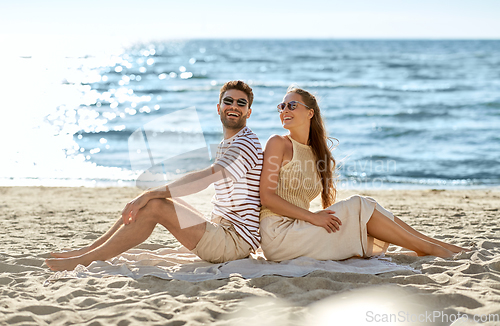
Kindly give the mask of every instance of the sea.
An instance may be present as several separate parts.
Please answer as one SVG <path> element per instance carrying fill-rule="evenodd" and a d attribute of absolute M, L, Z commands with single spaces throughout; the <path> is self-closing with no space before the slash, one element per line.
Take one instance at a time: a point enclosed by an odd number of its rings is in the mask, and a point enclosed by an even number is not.
<path fill-rule="evenodd" d="M 276 108 L 291 84 L 316 93 L 328 133 L 335 145 L 332 151 L 337 163 L 338 188 L 395 189 L 431 188 L 433 189 L 500 187 L 500 40 L 235 40 L 180 40 L 137 43 L 115 51 L 66 56 L 60 54 L 16 56 L 2 59 L 4 72 L 0 82 L 2 99 L 0 186 L 135 186 L 147 188 L 148 182 L 159 183 L 171 181 L 186 173 L 208 166 L 213 160 L 213 151 L 222 138 L 221 122 L 217 113 L 219 90 L 226 81 L 239 79 L 248 83 L 253 89 L 255 97 L 248 125 L 258 136 L 263 146 L 272 134 L 284 134 Z"/>

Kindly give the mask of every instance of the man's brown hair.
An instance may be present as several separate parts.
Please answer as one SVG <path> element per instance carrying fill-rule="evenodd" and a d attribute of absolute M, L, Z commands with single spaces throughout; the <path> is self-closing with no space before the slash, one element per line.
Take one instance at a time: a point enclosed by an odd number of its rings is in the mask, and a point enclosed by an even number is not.
<path fill-rule="evenodd" d="M 219 103 L 220 104 L 221 104 L 224 93 L 229 90 L 234 89 L 242 91 L 247 95 L 248 99 L 248 108 L 250 108 L 253 102 L 253 93 L 252 89 L 249 85 L 244 82 L 240 80 L 236 80 L 238 81 L 230 81 L 225 83 L 220 90 Z"/>

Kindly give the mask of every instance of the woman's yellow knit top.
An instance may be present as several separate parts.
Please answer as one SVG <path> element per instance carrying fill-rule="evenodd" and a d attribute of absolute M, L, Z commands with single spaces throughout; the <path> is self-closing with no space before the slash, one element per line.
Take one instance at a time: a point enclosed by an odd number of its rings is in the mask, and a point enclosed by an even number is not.
<path fill-rule="evenodd" d="M 293 153 L 291 161 L 280 168 L 277 187 L 275 193 L 285 200 L 303 209 L 309 210 L 310 206 L 310 202 L 320 194 L 322 190 L 321 180 L 317 171 L 317 165 L 316 158 L 310 146 L 299 143 L 288 136 L 293 145 Z M 279 215 L 274 213 L 269 209 L 262 205 L 260 215 L 260 219 L 270 216 Z"/>

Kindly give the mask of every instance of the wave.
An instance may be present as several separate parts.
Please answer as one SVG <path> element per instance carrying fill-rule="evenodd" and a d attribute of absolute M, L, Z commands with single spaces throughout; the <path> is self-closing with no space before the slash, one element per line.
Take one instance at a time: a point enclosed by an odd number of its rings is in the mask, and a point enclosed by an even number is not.
<path fill-rule="evenodd" d="M 473 167 L 483 171 L 478 173 L 480 177 L 485 177 L 489 178 L 500 177 L 500 171 L 497 170 L 500 165 L 500 159 L 488 159 L 483 157 L 480 159 L 475 159 L 453 160 L 440 160 L 436 163 L 447 169 L 451 168 L 464 167 L 464 168 L 469 167 Z M 489 169 L 498 171 L 498 172 L 494 173 L 484 172 Z M 468 175 L 470 177 L 477 177 L 476 173 Z"/>
<path fill-rule="evenodd" d="M 277 61 L 272 59 L 256 58 L 243 58 L 241 61 L 241 58 L 239 62 L 248 63 L 274 63 Z"/>
<path fill-rule="evenodd" d="M 166 86 L 163 88 L 152 88 L 134 89 L 134 94 L 159 94 L 169 92 L 174 93 L 195 92 L 218 91 L 222 85 L 215 85 L 217 86 L 209 85 L 195 86 L 179 85 L 174 86 Z"/>
<path fill-rule="evenodd" d="M 411 188 L 415 186 L 425 188 L 433 187 L 446 188 L 468 187 L 473 186 L 480 186 L 487 187 L 496 186 L 500 183 L 500 179 L 480 179 L 458 178 L 454 179 L 430 178 L 415 178 L 400 176 L 382 176 L 361 178 L 357 177 L 348 176 L 346 177 L 341 177 L 338 183 L 341 186 L 345 188 L 362 186 L 368 188 L 386 188 L 395 186 L 403 188 L 409 187 Z"/>
<path fill-rule="evenodd" d="M 114 178 L 85 177 L 79 178 L 62 178 L 55 175 L 52 177 L 43 177 L 31 178 L 27 177 L 7 178 L 0 177 L 0 186 L 33 186 L 40 187 L 38 186 L 47 187 L 87 187 L 91 188 L 98 187 L 134 187 L 136 184 L 136 177 L 125 177 L 121 175 L 118 175 Z"/>
<path fill-rule="evenodd" d="M 399 119 L 407 119 L 412 120 L 423 119 L 444 118 L 448 117 L 451 115 L 447 112 L 441 112 L 443 113 L 438 112 L 418 111 L 416 113 L 410 112 L 400 112 L 393 115 L 383 115 L 386 116 L 391 116 L 395 117 Z"/>
<path fill-rule="evenodd" d="M 296 82 L 300 87 L 309 88 L 342 89 L 356 89 L 379 90 L 399 92 L 449 92 L 469 90 L 474 89 L 470 86 L 462 85 L 438 85 L 434 86 L 426 85 L 409 85 L 395 86 L 379 84 L 359 83 L 340 83 L 328 80 L 314 80 L 312 81 L 300 81 Z M 186 85 L 166 86 L 163 88 L 136 88 L 132 87 L 135 93 L 159 93 L 167 91 L 171 92 L 208 91 L 219 90 L 222 83 L 218 83 L 215 85 L 210 84 L 193 86 Z M 292 82 L 288 81 L 270 81 L 248 80 L 248 84 L 253 87 L 266 88 L 288 88 Z M 109 90 L 113 85 L 108 81 L 81 85 L 91 85 L 94 90 L 105 92 Z M 367 96 L 371 98 L 389 98 L 398 99 L 399 97 L 393 94 L 376 94 Z M 194 79 L 207 80 L 212 79 L 208 76 L 204 75 L 194 75 L 188 79 Z M 494 102 L 484 104 L 488 106 L 497 107 L 500 103 Z"/>
<path fill-rule="evenodd" d="M 392 138 L 409 137 L 409 138 L 420 135 L 424 134 L 428 131 L 421 129 L 408 129 L 396 127 L 391 127 L 383 126 L 381 127 L 377 127 L 370 132 L 370 136 L 374 138 L 381 139 Z"/>
<path fill-rule="evenodd" d="M 374 113 L 370 112 L 352 113 L 343 114 L 339 115 L 336 111 L 334 115 L 336 120 L 355 118 L 359 118 L 363 119 L 370 118 L 395 118 L 399 120 L 412 120 L 410 121 L 419 120 L 426 120 L 433 119 L 446 118 L 452 116 L 447 112 L 431 112 L 425 111 L 407 112 L 396 111 L 392 113 Z M 330 117 L 327 113 L 326 117 Z M 384 107 L 381 105 L 377 107 Z"/>
<path fill-rule="evenodd" d="M 430 80 L 438 80 L 443 79 L 440 77 L 432 76 L 421 74 L 412 74 L 407 78 L 410 80 L 425 80 L 423 81 Z"/>
<path fill-rule="evenodd" d="M 316 81 L 300 81 L 296 82 L 300 87 L 307 88 L 343 89 L 355 89 L 380 90 L 406 93 L 409 92 L 421 93 L 434 92 L 453 92 L 470 90 L 474 89 L 473 87 L 464 85 L 437 85 L 433 86 L 429 85 L 416 85 L 410 84 L 398 86 L 394 86 L 381 84 L 355 83 L 348 84 L 346 83 L 341 83 L 330 81 Z M 278 81 L 267 82 L 261 81 L 252 81 L 248 83 L 253 87 L 270 88 L 288 88 L 292 82 Z"/>
<path fill-rule="evenodd" d="M 383 65 L 387 68 L 400 68 L 413 69 L 417 69 L 422 68 L 422 65 L 410 62 L 406 63 L 401 63 L 390 62 L 386 63 L 383 63 Z"/>
<path fill-rule="evenodd" d="M 482 104 L 485 106 L 491 108 L 500 109 L 500 102 L 496 101 L 491 101 L 493 102 L 488 102 Z"/>
<path fill-rule="evenodd" d="M 288 60 L 305 61 L 311 60 L 313 61 L 324 60 L 327 62 L 332 59 L 330 55 L 324 55 L 311 54 L 307 55 L 296 55 L 288 56 L 287 58 L 287 62 Z"/>
<path fill-rule="evenodd" d="M 81 131 L 74 134 L 74 137 L 82 136 L 82 138 L 113 138 L 111 137 L 118 138 L 128 137 L 138 129 L 130 130 L 132 129 L 126 129 L 118 131 L 114 130 L 94 132 L 89 132 Z M 147 129 L 146 132 L 154 132 L 164 137 L 170 137 L 168 136 L 176 137 L 180 135 L 189 135 L 193 133 L 189 131 L 171 130 L 162 130 L 164 131 L 157 130 L 153 130 Z M 203 131 L 204 137 L 217 138 L 221 136 L 221 132 L 213 131 Z"/>
<path fill-rule="evenodd" d="M 417 170 L 413 171 L 408 171 L 403 175 L 397 175 L 395 176 L 405 177 L 413 179 L 424 179 L 445 180 L 449 181 L 450 180 L 500 180 L 500 175 L 493 173 L 478 172 L 467 174 L 452 174 L 424 172 Z"/>
<path fill-rule="evenodd" d="M 408 160 L 402 157 L 397 156 L 383 155 L 371 155 L 369 156 L 365 156 L 360 158 L 359 161 L 366 161 L 381 160 L 403 162 Z"/>
<path fill-rule="evenodd" d="M 475 90 L 475 87 L 464 85 L 442 85 L 410 84 L 404 84 L 397 86 L 380 84 L 358 83 L 341 83 L 328 80 L 286 81 L 263 81 L 249 80 L 248 83 L 251 87 L 266 88 L 288 88 L 291 83 L 297 84 L 303 88 L 336 89 L 383 90 L 384 91 L 406 93 L 427 93 L 454 92 Z M 193 86 L 186 85 L 166 86 L 161 88 L 155 87 L 148 88 L 144 87 L 140 88 L 133 85 L 129 85 L 134 91 L 134 93 L 147 94 L 156 94 L 168 91 L 168 92 L 211 91 L 220 89 L 221 83 L 214 85 L 210 84 Z M 119 87 L 117 83 L 113 83 L 107 81 L 81 85 L 90 85 L 95 90 L 101 92 L 105 92 L 114 87 Z M 188 79 L 200 80 L 200 81 L 213 79 L 206 75 L 194 75 Z M 387 97 L 394 97 L 394 94 L 378 94 L 370 96 Z M 497 108 L 499 103 L 493 102 L 485 105 Z M 158 74 L 154 73 L 155 77 Z M 121 79 L 116 79 L 117 82 Z M 426 78 L 429 80 L 433 78 Z"/>

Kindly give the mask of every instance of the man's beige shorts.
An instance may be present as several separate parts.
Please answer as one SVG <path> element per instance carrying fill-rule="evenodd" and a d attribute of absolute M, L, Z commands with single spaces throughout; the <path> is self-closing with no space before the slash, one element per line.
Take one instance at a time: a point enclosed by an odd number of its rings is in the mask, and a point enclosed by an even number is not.
<path fill-rule="evenodd" d="M 250 245 L 237 233 L 231 222 L 219 217 L 214 217 L 211 221 L 207 221 L 205 232 L 196 247 L 191 251 L 204 260 L 213 263 L 220 263 L 248 257 L 252 249 Z"/>

